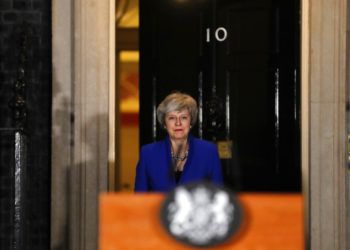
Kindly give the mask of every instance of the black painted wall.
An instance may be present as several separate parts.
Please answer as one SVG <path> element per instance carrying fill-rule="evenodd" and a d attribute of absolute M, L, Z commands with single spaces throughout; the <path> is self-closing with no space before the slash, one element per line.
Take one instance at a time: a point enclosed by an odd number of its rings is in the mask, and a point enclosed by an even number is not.
<path fill-rule="evenodd" d="M 24 131 L 27 136 L 27 152 L 25 198 L 25 211 L 26 217 L 25 226 L 24 249 L 49 249 L 50 243 L 50 206 L 51 130 L 51 8 L 51 1 L 45 0 L 0 0 L 0 129 L 0 222 L 0 249 L 13 249 L 14 182 L 14 124 L 12 111 L 9 104 L 14 96 L 14 84 L 18 76 L 18 69 L 20 65 L 20 55 L 21 39 L 25 33 L 28 39 L 25 51 L 28 60 L 24 66 L 26 87 L 25 95 L 27 114 Z"/>

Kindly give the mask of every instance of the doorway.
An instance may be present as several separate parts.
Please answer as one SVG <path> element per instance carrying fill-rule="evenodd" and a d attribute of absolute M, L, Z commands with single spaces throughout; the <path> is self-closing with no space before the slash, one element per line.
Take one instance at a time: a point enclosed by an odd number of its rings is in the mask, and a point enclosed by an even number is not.
<path fill-rule="evenodd" d="M 306 218 L 315 230 L 309 232 L 315 246 L 325 246 L 348 242 L 349 237 L 345 236 L 348 223 L 344 219 L 344 212 L 349 207 L 343 196 L 348 195 L 348 187 L 344 182 L 343 165 L 339 164 L 343 158 L 345 150 L 342 143 L 345 138 L 339 128 L 345 118 L 342 112 L 344 105 L 328 102 L 334 98 L 339 98 L 345 85 L 345 75 L 344 60 L 345 54 L 344 35 L 347 1 L 322 2 L 312 2 L 304 0 L 302 9 L 303 49 L 302 53 L 303 59 L 303 129 L 303 177 L 305 184 L 306 200 L 310 201 L 310 207 L 323 208 L 310 216 L 306 207 Z M 93 139 L 91 152 L 85 154 L 83 142 L 77 137 L 73 146 L 71 140 L 61 143 L 63 149 L 74 153 L 76 162 L 82 162 L 89 161 L 89 169 L 84 176 L 80 169 L 72 168 L 73 177 L 82 177 L 83 182 L 72 182 L 74 189 L 82 191 L 86 198 L 78 198 L 71 205 L 70 209 L 66 209 L 62 195 L 64 191 L 55 189 L 56 185 L 52 185 L 52 201 L 57 203 L 58 213 L 52 210 L 52 229 L 66 221 L 60 216 L 61 212 L 73 219 L 68 226 L 74 234 L 70 237 L 73 242 L 80 242 L 82 238 L 90 242 L 94 241 L 95 232 L 91 223 L 95 222 L 94 212 L 97 208 L 89 201 L 96 200 L 96 193 L 90 190 L 99 190 L 104 183 L 104 175 L 107 158 L 105 154 L 107 141 L 104 136 L 105 119 L 99 120 L 100 127 L 96 127 L 93 123 L 84 123 L 90 115 L 101 111 L 101 107 L 107 112 L 106 96 L 104 91 L 108 91 L 108 87 L 103 80 L 108 79 L 108 58 L 112 56 L 104 49 L 108 42 L 108 26 L 103 24 L 109 19 L 114 21 L 114 15 L 108 16 L 104 11 L 109 9 L 109 2 L 94 0 L 92 4 L 81 1 L 76 1 L 74 10 L 71 2 L 57 1 L 53 6 L 53 16 L 56 20 L 53 35 L 53 53 L 55 57 L 60 56 L 64 60 L 54 61 L 54 78 L 53 85 L 69 93 L 76 99 L 77 107 L 70 98 L 65 103 L 71 104 L 76 114 L 76 126 L 71 130 L 76 130 L 76 135 L 82 135 L 83 140 L 91 141 L 91 135 L 103 136 L 101 140 Z M 53 162 L 52 167 L 53 176 L 60 183 L 67 179 L 67 175 L 62 172 L 69 164 L 71 157 L 63 157 L 62 150 L 53 149 L 53 155 L 65 162 Z M 70 128 L 72 121 L 69 115 L 66 120 L 57 116 L 53 118 L 53 124 L 58 124 Z M 100 105 L 100 110 L 94 109 L 95 102 L 80 102 L 80 97 L 94 96 Z M 310 92 L 318 94 L 323 93 L 317 100 L 323 104 L 321 109 L 316 105 L 311 106 L 311 99 Z M 324 123 L 319 123 L 321 115 L 327 121 L 336 113 L 340 119 L 335 119 L 331 125 L 324 129 Z M 99 185 L 87 178 L 96 178 L 97 175 L 101 181 Z M 328 144 L 331 132 L 335 135 L 333 144 Z M 53 239 L 60 238 L 55 235 L 56 230 L 51 229 Z M 328 92 L 327 86 L 339 86 Z M 71 55 L 73 51 L 78 59 L 73 61 Z M 328 74 L 330 69 L 334 69 L 332 79 Z M 99 70 L 96 70 L 96 64 L 86 64 L 87 61 L 97 63 Z M 93 39 L 98 32 L 102 40 Z M 331 227 L 319 227 L 320 223 L 324 225 L 334 225 Z M 95 79 L 103 79 L 97 86 Z M 85 189 L 82 183 L 87 183 L 89 188 Z M 79 126 L 81 118 L 85 126 Z M 84 213 L 80 212 L 81 207 L 85 208 Z M 329 65 L 339 65 L 339 67 L 329 67 Z M 100 92 L 96 91 L 95 86 L 99 87 Z M 311 92 L 316 88 L 321 90 Z M 76 90 L 71 92 L 74 85 Z M 69 18 L 74 18 L 75 23 Z M 96 174 L 96 169 L 101 170 Z M 82 112 L 81 106 L 86 112 Z M 66 227 L 62 227 L 66 233 Z M 308 243 L 311 238 L 307 237 Z M 97 53 L 88 53 L 92 51 Z"/>
<path fill-rule="evenodd" d="M 141 145 L 161 139 L 164 135 L 154 118 L 156 106 L 168 93 L 177 90 L 191 94 L 199 102 L 200 114 L 198 124 L 191 130 L 195 136 L 214 142 L 218 145 L 226 185 L 237 191 L 301 191 L 300 128 L 300 53 L 299 0 L 289 1 L 264 0 L 230 1 L 219 0 L 207 1 L 148 0 L 140 3 L 140 20 L 142 24 L 140 28 L 140 117 L 143 122 L 140 127 L 140 141 Z"/>

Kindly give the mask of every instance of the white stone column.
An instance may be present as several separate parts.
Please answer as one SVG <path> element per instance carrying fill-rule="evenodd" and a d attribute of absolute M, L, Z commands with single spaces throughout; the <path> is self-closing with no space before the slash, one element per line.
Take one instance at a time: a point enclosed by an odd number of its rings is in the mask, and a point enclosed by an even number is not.
<path fill-rule="evenodd" d="M 110 63 L 110 25 L 115 24 L 110 22 L 110 1 L 92 0 L 76 0 L 74 7 L 74 96 L 74 111 L 75 115 L 74 124 L 74 170 L 72 177 L 74 188 L 72 203 L 73 213 L 69 214 L 73 223 L 72 232 L 72 249 L 91 250 L 98 248 L 98 196 L 100 191 L 107 191 L 108 185 L 108 119 Z"/>
<path fill-rule="evenodd" d="M 302 107 L 303 119 L 302 123 L 303 161 L 303 171 L 308 177 L 308 182 L 306 187 L 308 200 L 309 237 L 311 249 L 324 250 L 341 250 L 349 249 L 347 234 L 349 227 L 346 218 L 346 210 L 349 206 L 348 201 L 348 177 L 346 167 L 347 163 L 346 122 L 346 75 L 348 71 L 346 64 L 346 34 L 347 12 L 347 0 L 327 1 L 319 1 L 303 0 L 303 29 L 302 34 L 303 38 L 302 51 L 302 94 L 303 100 Z"/>
<path fill-rule="evenodd" d="M 109 95 L 110 83 L 114 81 L 113 69 L 114 65 L 114 4 L 113 0 L 104 1 L 98 0 L 57 0 L 52 2 L 53 18 L 53 124 L 52 175 L 52 198 L 51 249 L 89 250 L 98 249 L 98 197 L 100 192 L 108 190 L 108 155 L 109 133 Z"/>

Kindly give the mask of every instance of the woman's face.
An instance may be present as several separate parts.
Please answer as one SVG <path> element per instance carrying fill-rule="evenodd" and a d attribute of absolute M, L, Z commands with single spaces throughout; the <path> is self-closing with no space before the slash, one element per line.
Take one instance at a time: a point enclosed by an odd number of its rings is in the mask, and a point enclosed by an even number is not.
<path fill-rule="evenodd" d="M 191 119 L 188 109 L 183 109 L 185 110 L 168 112 L 165 117 L 165 127 L 171 139 L 178 140 L 187 139 L 190 129 Z"/>

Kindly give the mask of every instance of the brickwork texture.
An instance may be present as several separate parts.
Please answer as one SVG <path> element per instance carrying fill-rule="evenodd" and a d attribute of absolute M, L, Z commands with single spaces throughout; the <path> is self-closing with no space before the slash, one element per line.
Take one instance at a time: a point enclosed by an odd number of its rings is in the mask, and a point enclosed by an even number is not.
<path fill-rule="evenodd" d="M 18 76 L 20 57 L 21 38 L 25 33 L 28 39 L 25 49 L 27 60 L 24 67 L 26 87 L 24 96 L 26 100 L 27 116 L 24 130 L 27 137 L 27 156 L 25 182 L 25 212 L 26 216 L 24 244 L 26 249 L 33 249 L 37 250 L 50 248 L 50 206 L 51 132 L 51 73 L 52 69 L 51 58 L 51 0 L 0 0 L 0 7 L 0 203 L 0 249 L 13 249 L 14 180 L 14 130 L 13 112 L 9 105 L 14 96 L 14 84 Z"/>

